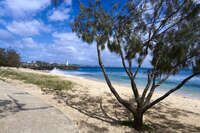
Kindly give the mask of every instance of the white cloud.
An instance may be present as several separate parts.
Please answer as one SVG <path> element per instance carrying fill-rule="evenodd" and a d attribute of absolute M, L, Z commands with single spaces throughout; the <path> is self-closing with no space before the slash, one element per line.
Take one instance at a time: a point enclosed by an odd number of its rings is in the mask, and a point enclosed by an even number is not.
<path fill-rule="evenodd" d="M 54 43 L 53 42 L 51 49 L 55 52 L 60 54 L 54 55 L 59 58 L 57 59 L 63 60 L 68 59 L 70 63 L 80 64 L 89 65 L 98 65 L 98 59 L 97 57 L 96 46 L 94 42 L 92 45 L 87 45 L 89 44 L 85 43 L 78 38 L 75 33 L 70 32 L 58 33 L 57 32 L 52 34 L 52 36 L 55 38 Z M 121 58 L 117 55 L 113 53 L 111 53 L 107 48 L 103 51 L 102 52 L 102 60 L 105 66 L 122 66 Z M 148 55 L 143 64 L 142 67 L 151 67 L 150 60 L 151 62 L 152 57 L 149 55 Z M 133 64 L 134 62 L 133 66 L 136 67 L 138 64 L 134 60 Z"/>
<path fill-rule="evenodd" d="M 195 3 L 200 4 L 200 0 L 194 0 Z"/>
<path fill-rule="evenodd" d="M 70 13 L 72 4 L 72 0 L 64 0 L 60 6 L 59 4 L 59 8 L 57 8 L 52 11 L 48 14 L 48 19 L 51 21 L 61 21 L 68 20 L 70 17 Z"/>
<path fill-rule="evenodd" d="M 9 11 L 11 12 L 13 16 L 17 17 L 31 15 L 36 12 L 42 10 L 48 6 L 49 4 L 50 6 L 51 1 L 49 0 L 4 0 L 6 1 L 2 1 L 0 4 L 4 6 L 5 10 Z"/>
<path fill-rule="evenodd" d="M 0 30 L 0 41 L 11 41 L 15 38 L 12 36 L 12 34 L 5 30 L 1 29 Z"/>
<path fill-rule="evenodd" d="M 56 32 L 52 34 L 53 36 L 54 37 L 63 41 L 80 41 L 80 40 L 76 35 L 75 33 L 70 32 L 58 33 Z"/>
<path fill-rule="evenodd" d="M 39 31 L 43 31 L 48 32 L 50 29 L 41 22 L 40 22 L 36 20 L 31 20 L 33 21 L 14 21 L 6 26 L 9 31 L 15 34 L 22 36 L 28 36 L 37 35 L 41 32 Z"/>
<path fill-rule="evenodd" d="M 48 20 L 55 21 L 61 21 L 69 19 L 70 15 L 69 12 L 70 14 L 70 10 L 71 9 L 67 8 L 63 10 L 54 10 L 54 12 L 52 13 L 53 14 L 48 17 L 50 19 Z"/>
<path fill-rule="evenodd" d="M 32 48 L 36 48 L 37 46 L 36 42 L 33 42 L 35 41 L 31 38 L 30 37 L 26 38 L 23 38 L 22 40 L 22 44 L 27 47 Z"/>
<path fill-rule="evenodd" d="M 52 45 L 52 49 L 54 49 L 54 52 L 60 53 L 60 54 L 56 56 L 62 56 L 62 58 L 60 57 L 57 58 L 64 59 L 68 59 L 70 63 L 79 64 L 90 65 L 94 65 L 92 66 L 98 65 L 98 61 L 97 57 L 96 46 L 95 44 L 89 45 L 86 43 L 85 43 L 78 38 L 75 33 L 70 32 L 67 32 L 63 33 L 53 33 L 53 37 L 55 38 L 54 42 Z M 108 50 L 104 50 L 102 53 L 102 59 L 105 65 L 108 66 L 121 66 L 121 62 L 119 57 L 116 57 L 118 56 L 114 54 L 109 52 Z"/>
<path fill-rule="evenodd" d="M 65 0 L 65 4 L 71 6 L 72 4 L 72 0 Z"/>
<path fill-rule="evenodd" d="M 8 46 L 19 50 L 23 58 L 30 61 L 31 60 L 39 60 L 51 62 L 56 62 L 65 63 L 66 59 L 70 61 L 68 62 L 71 64 L 89 65 L 93 66 L 98 65 L 98 61 L 95 42 L 91 46 L 86 43 L 85 43 L 78 38 L 75 33 L 70 32 L 66 32 L 60 33 L 56 32 L 52 34 L 53 38 L 53 42 L 51 43 L 45 43 L 37 42 L 31 37 L 24 37 L 23 36 L 21 40 L 15 40 L 11 42 L 13 43 L 8 43 L 9 45 Z M 120 57 L 115 54 L 111 53 L 110 53 L 108 49 L 105 49 L 102 53 L 102 59 L 105 66 L 122 66 L 121 60 Z M 9 39 L 9 34 L 11 35 L 8 31 L 0 30 L 0 43 L 1 41 L 1 37 L 5 37 L 1 35 L 8 35 L 4 39 L 7 37 L 7 39 Z M 152 59 L 149 55 L 142 66 L 146 67 L 150 66 L 148 61 Z M 134 61 L 134 66 L 136 66 L 135 62 Z M 5 45 L 5 43 L 2 44 Z M 8 41 L 3 41 L 6 42 Z"/>

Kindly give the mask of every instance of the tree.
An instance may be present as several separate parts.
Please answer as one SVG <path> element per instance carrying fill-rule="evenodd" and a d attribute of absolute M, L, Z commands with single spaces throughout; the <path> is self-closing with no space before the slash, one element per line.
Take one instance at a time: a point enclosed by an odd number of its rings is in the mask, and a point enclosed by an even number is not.
<path fill-rule="evenodd" d="M 0 48 L 0 66 L 5 66 L 6 64 L 6 52 L 4 48 Z"/>
<path fill-rule="evenodd" d="M 6 66 L 13 67 L 19 67 L 21 63 L 20 57 L 18 53 L 14 50 L 12 49 L 8 49 L 6 52 Z"/>
<path fill-rule="evenodd" d="M 11 49 L 7 49 L 7 50 L 3 48 L 0 48 L 0 66 L 6 66 L 15 67 L 19 67 L 21 63 L 20 56 L 15 50 Z"/>
<path fill-rule="evenodd" d="M 97 49 L 99 64 L 102 69 L 106 82 L 111 91 L 118 101 L 120 103 L 132 113 L 134 118 L 133 127 L 138 130 L 141 130 L 143 126 L 143 116 L 146 111 L 167 97 L 172 93 L 180 89 L 188 81 L 195 76 L 200 75 L 200 16 L 199 14 L 200 6 L 192 0 L 128 0 L 123 4 L 116 3 L 108 10 L 103 7 L 100 0 L 91 0 L 87 6 L 81 3 L 80 4 L 80 12 L 74 19 L 74 21 L 71 26 L 73 31 L 76 32 L 77 36 L 87 43 L 97 45 Z M 133 93 L 133 98 L 135 99 L 135 103 L 131 103 L 121 97 L 113 86 L 106 71 L 101 58 L 101 51 L 105 49 L 106 46 L 111 52 L 116 53 L 121 58 L 123 66 L 130 80 Z M 193 70 L 193 74 L 187 77 L 175 87 L 170 89 L 169 91 L 162 96 L 152 101 L 153 94 L 158 87 L 169 78 L 170 75 L 174 75 L 184 68 L 189 68 Z M 149 54 L 153 58 L 151 59 L 152 69 L 147 72 L 147 83 L 142 94 L 139 94 L 135 79 L 144 61 Z M 136 62 L 137 68 L 133 73 L 132 66 L 132 62 Z"/>

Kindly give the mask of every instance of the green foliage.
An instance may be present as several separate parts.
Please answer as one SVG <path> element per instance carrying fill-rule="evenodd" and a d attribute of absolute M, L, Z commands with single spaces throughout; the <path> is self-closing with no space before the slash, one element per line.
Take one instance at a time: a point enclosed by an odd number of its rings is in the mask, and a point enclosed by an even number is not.
<path fill-rule="evenodd" d="M 102 5 L 100 0 L 97 1 L 91 0 L 87 7 L 80 2 L 80 12 L 71 25 L 74 32 L 84 41 L 91 43 L 95 42 L 100 46 L 102 50 L 106 47 L 112 52 L 120 55 L 120 48 L 125 54 L 125 59 L 130 60 L 136 60 L 140 65 L 147 54 L 152 56 L 151 62 L 153 67 L 153 71 L 160 74 L 165 74 L 171 72 L 175 74 L 183 68 L 189 68 L 193 67 L 195 72 L 197 70 L 197 66 L 199 62 L 200 52 L 199 44 L 200 42 L 200 14 L 199 16 L 200 6 L 196 4 L 193 0 L 174 1 L 164 0 L 157 0 L 139 1 L 128 0 L 123 4 L 113 3 L 113 7 L 109 7 L 109 9 L 105 9 Z"/>
<path fill-rule="evenodd" d="M 102 6 L 103 0 L 91 0 L 87 6 L 80 3 L 80 13 L 75 17 L 74 21 L 71 25 L 73 31 L 84 41 L 88 43 L 97 45 L 97 48 L 99 63 L 104 73 L 104 76 L 111 91 L 120 103 L 133 113 L 135 118 L 134 124 L 134 128 L 140 131 L 143 127 L 142 117 L 145 111 L 161 101 L 175 91 L 179 89 L 189 80 L 200 73 L 200 5 L 193 0 L 127 0 L 120 4 L 117 2 L 112 4 L 108 9 Z M 137 106 L 132 108 L 133 103 L 128 103 L 120 97 L 115 89 L 112 85 L 101 61 L 101 52 L 99 48 L 102 50 L 107 47 L 112 52 L 120 56 L 122 60 L 122 63 L 131 81 L 131 85 L 133 90 Z M 155 89 L 166 80 L 171 74 L 175 74 L 184 68 L 193 68 L 194 74 L 184 80 L 177 86 L 159 98 L 152 102 L 151 99 Z M 148 83 L 141 97 L 138 93 L 137 87 L 135 84 L 135 78 L 137 74 L 142 66 L 142 64 L 147 56 L 151 56 L 152 58 L 148 60 L 152 65 L 152 69 L 148 71 Z M 138 66 L 136 71 L 133 75 L 132 68 L 132 60 L 135 60 Z M 131 124 L 128 122 L 124 122 L 121 124 Z M 130 68 L 125 67 L 127 62 Z M 162 79 L 158 81 L 158 75 Z"/>
<path fill-rule="evenodd" d="M 143 48 L 142 41 L 135 36 L 133 35 L 129 37 L 131 38 L 126 40 L 128 40 L 126 45 L 125 45 L 124 49 L 126 53 L 126 58 L 127 60 L 131 60 L 136 57 L 136 54 L 139 53 L 140 53 L 141 57 L 143 53 L 144 55 L 143 51 L 144 53 Z"/>
<path fill-rule="evenodd" d="M 200 58 L 198 57 L 196 58 L 195 59 L 195 65 L 193 65 L 193 71 L 196 72 L 196 73 L 200 71 Z"/>
<path fill-rule="evenodd" d="M 6 66 L 15 67 L 19 67 L 21 63 L 20 57 L 18 53 L 14 50 L 10 49 L 6 50 L 2 48 L 0 48 L 0 66 Z"/>
<path fill-rule="evenodd" d="M 6 53 L 5 49 L 1 48 L 0 49 L 0 66 L 6 66 Z"/>
<path fill-rule="evenodd" d="M 119 54 L 120 53 L 119 49 L 119 45 L 117 45 L 115 41 L 111 41 L 113 42 L 109 41 L 107 45 L 109 50 L 112 52 L 114 52 Z"/>
<path fill-rule="evenodd" d="M 10 49 L 8 50 L 7 51 L 7 66 L 15 67 L 19 67 L 21 62 L 20 60 L 20 56 L 19 55 L 15 50 Z"/>
<path fill-rule="evenodd" d="M 0 69 L 0 76 L 3 77 L 19 80 L 21 80 L 25 82 L 26 83 L 34 84 L 42 88 L 46 88 L 54 90 L 59 90 L 59 91 L 63 90 L 67 90 L 72 89 L 74 84 L 72 82 L 65 80 L 63 80 L 56 76 L 51 76 L 47 75 L 37 74 L 25 72 L 17 72 L 12 70 L 8 70 Z"/>
<path fill-rule="evenodd" d="M 0 77 L 0 80 L 5 82 L 6 80 Z"/>
<path fill-rule="evenodd" d="M 79 37 L 84 41 L 90 44 L 94 42 L 94 41 L 99 45 L 101 45 L 102 51 L 105 47 L 105 44 L 107 41 L 109 37 L 111 30 L 109 25 L 111 25 L 110 20 L 110 18 L 111 16 L 105 12 L 103 8 L 101 6 L 100 1 L 95 1 L 91 0 L 89 3 L 90 7 L 88 8 L 81 3 L 80 4 L 80 12 L 78 16 L 76 17 L 75 17 L 74 21 L 71 25 L 73 31 L 76 32 Z"/>

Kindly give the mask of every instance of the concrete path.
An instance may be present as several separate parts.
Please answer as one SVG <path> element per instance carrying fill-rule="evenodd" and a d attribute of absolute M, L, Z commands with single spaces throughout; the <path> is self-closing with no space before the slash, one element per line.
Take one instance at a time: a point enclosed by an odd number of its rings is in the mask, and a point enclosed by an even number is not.
<path fill-rule="evenodd" d="M 31 95 L 23 90 L 23 88 L 18 88 L 0 80 L 0 133 L 76 133 L 78 132 L 74 125 L 73 125 L 71 120 L 69 119 L 57 109 L 52 106 L 45 103 L 40 99 Z"/>

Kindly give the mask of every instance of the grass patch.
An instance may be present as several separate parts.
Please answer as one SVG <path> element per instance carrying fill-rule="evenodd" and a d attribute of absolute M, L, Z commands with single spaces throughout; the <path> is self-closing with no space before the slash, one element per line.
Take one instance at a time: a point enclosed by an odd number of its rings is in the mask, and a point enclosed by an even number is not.
<path fill-rule="evenodd" d="M 5 82 L 6 80 L 0 77 L 0 80 Z"/>
<path fill-rule="evenodd" d="M 58 91 L 64 90 L 68 90 L 73 88 L 73 83 L 69 81 L 60 79 L 58 76 L 54 76 L 39 74 L 32 73 L 26 72 L 18 72 L 11 70 L 6 70 L 0 69 L 0 76 L 3 77 L 4 77 L 17 80 L 21 80 L 25 83 L 28 83 L 33 84 L 38 86 L 42 89 L 46 88 L 54 90 L 60 90 Z"/>

